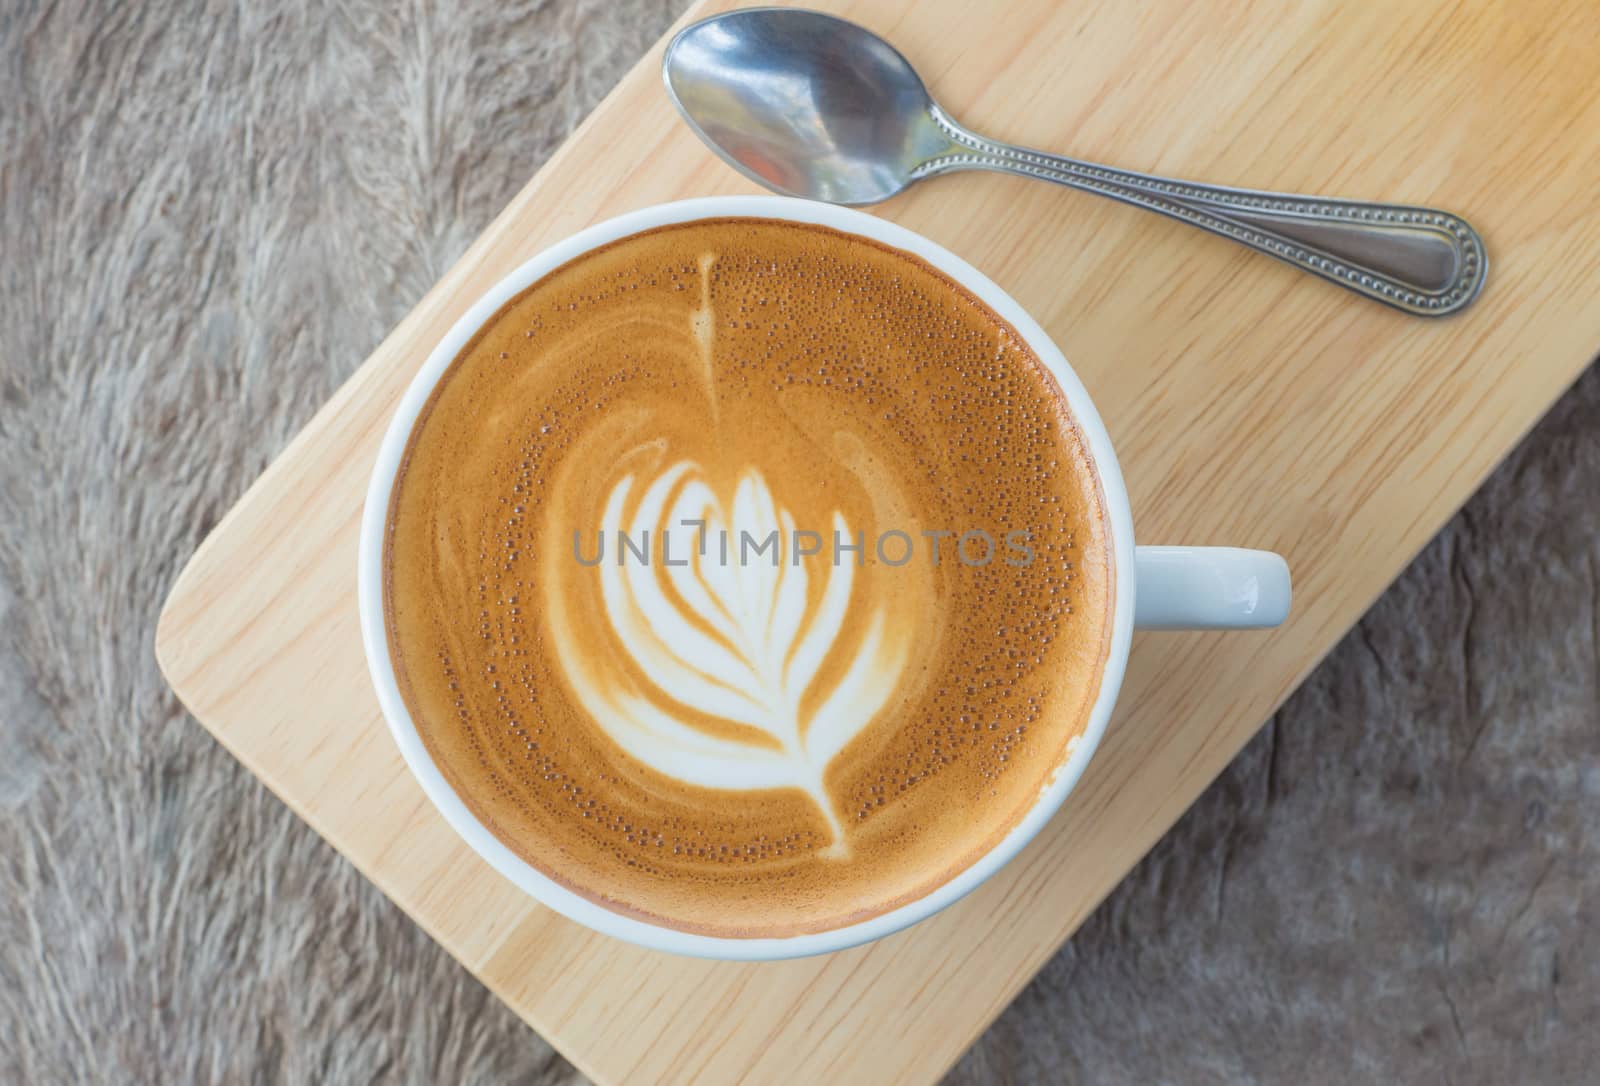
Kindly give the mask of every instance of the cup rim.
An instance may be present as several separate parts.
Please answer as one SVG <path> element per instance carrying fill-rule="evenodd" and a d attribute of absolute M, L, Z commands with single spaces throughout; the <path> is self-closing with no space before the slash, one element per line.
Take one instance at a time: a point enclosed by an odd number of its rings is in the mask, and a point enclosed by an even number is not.
<path fill-rule="evenodd" d="M 788 959 L 841 950 L 895 933 L 955 903 L 1013 859 L 1055 814 L 1077 783 L 1106 730 L 1123 679 L 1132 635 L 1134 599 L 1134 539 L 1126 486 L 1106 429 L 1087 391 L 1051 338 L 1013 298 L 977 269 L 943 247 L 898 224 L 853 209 L 787 197 L 744 195 L 688 199 L 634 210 L 593 225 L 541 251 L 498 282 L 452 325 L 410 381 L 386 430 L 370 480 L 362 516 L 358 560 L 358 598 L 363 646 L 381 710 L 408 769 L 455 832 L 499 873 L 538 902 L 593 930 L 651 949 L 698 957 L 743 961 Z M 418 416 L 445 371 L 474 334 L 517 294 L 569 260 L 618 239 L 663 225 L 718 218 L 767 218 L 825 226 L 910 253 L 928 262 L 979 298 L 1022 336 L 1059 384 L 1094 465 L 1100 485 L 1109 538 L 1113 595 L 1110 632 L 1097 696 L 1083 731 L 1031 808 L 987 853 L 923 896 L 881 914 L 837 928 L 783 937 L 737 938 L 687 932 L 616 912 L 563 886 L 527 863 L 484 826 L 455 792 L 427 752 L 399 690 L 388 645 L 382 583 L 384 537 L 395 478 Z"/>

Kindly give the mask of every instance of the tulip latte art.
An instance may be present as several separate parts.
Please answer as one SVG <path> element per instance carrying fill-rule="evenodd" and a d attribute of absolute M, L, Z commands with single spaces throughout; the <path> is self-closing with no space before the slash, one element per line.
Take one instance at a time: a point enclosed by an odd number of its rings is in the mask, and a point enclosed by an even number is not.
<path fill-rule="evenodd" d="M 1054 381 L 1009 325 L 919 259 L 826 229 L 766 220 L 716 220 L 662 228 L 618 241 L 558 269 L 503 307 L 442 377 L 413 434 L 391 503 L 385 586 L 391 652 L 407 707 L 429 751 L 460 798 L 508 847 L 555 880 L 607 907 L 681 929 L 724 936 L 776 936 L 833 928 L 880 913 L 927 893 L 976 860 L 1020 820 L 1069 752 L 1096 696 L 1113 592 L 1094 472 Z"/>

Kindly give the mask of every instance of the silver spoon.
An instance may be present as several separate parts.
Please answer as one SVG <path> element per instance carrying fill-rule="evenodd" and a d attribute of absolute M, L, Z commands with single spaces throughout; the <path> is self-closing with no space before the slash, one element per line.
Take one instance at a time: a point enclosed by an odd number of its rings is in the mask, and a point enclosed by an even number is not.
<path fill-rule="evenodd" d="M 692 129 L 721 157 L 747 177 L 780 193 L 848 205 L 880 203 L 922 179 L 964 169 L 992 170 L 1048 180 L 1145 208 L 1227 237 L 1361 294 L 1414 314 L 1437 317 L 1461 309 L 1476 299 L 1488 270 L 1484 247 L 1475 229 L 1458 216 L 1430 208 L 1318 198 L 1213 186 L 1135 173 L 1000 143 L 966 130 L 935 103 L 909 63 L 886 41 L 849 21 L 807 10 L 760 8 L 729 12 L 687 26 L 674 37 L 664 55 L 663 72 L 669 96 Z"/>

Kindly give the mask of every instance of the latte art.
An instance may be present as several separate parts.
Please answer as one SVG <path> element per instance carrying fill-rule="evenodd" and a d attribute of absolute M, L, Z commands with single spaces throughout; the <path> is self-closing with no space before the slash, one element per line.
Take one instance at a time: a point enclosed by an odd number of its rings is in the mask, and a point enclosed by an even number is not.
<path fill-rule="evenodd" d="M 848 856 L 848 842 L 823 778 L 827 765 L 874 717 L 892 696 L 908 656 L 909 625 L 891 618 L 887 601 L 870 605 L 856 589 L 855 565 L 823 565 L 817 586 L 807 564 L 774 548 L 770 563 L 701 546 L 675 563 L 663 554 L 656 563 L 628 562 L 619 548 L 617 562 L 596 564 L 606 623 L 598 632 L 643 674 L 643 683 L 604 673 L 603 654 L 579 647 L 582 636 L 569 620 L 558 579 L 546 581 L 554 640 L 580 701 L 611 738 L 643 764 L 682 782 L 716 789 L 800 788 L 815 802 L 833 834 L 829 855 Z M 792 512 L 777 503 L 761 473 L 751 468 L 740 475 L 730 501 L 719 500 L 696 465 L 676 463 L 645 487 L 628 475 L 615 486 L 606 502 L 601 539 L 669 541 L 673 528 L 698 527 L 702 538 L 792 542 L 797 530 Z M 850 654 L 848 665 L 810 699 L 825 659 L 842 651 Z M 848 522 L 836 511 L 831 529 L 840 537 L 850 537 Z M 729 727 L 713 730 L 699 725 L 706 718 Z"/>
<path fill-rule="evenodd" d="M 1006 323 L 921 260 L 828 229 L 760 220 L 715 220 L 653 230 L 588 253 L 526 289 L 483 327 L 443 376 L 417 421 L 393 490 L 385 564 L 386 622 L 399 689 L 429 755 L 464 804 L 507 847 L 556 882 L 613 910 L 688 931 L 732 937 L 772 937 L 833 928 L 890 910 L 949 880 L 993 846 L 1025 815 L 1069 752 L 1096 697 L 1113 592 L 1095 473 L 1052 378 Z"/>

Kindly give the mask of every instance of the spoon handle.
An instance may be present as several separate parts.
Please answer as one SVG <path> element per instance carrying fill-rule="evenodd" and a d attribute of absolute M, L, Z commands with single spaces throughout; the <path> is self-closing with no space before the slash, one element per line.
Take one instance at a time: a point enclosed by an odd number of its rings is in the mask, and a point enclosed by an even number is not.
<path fill-rule="evenodd" d="M 1478 297 L 1488 269 L 1482 238 L 1462 217 L 1431 208 L 1319 198 L 1207 185 L 1122 170 L 997 142 L 968 131 L 934 105 L 933 119 L 955 146 L 923 162 L 911 175 L 916 179 L 961 169 L 985 169 L 1048 180 L 1154 211 L 1236 241 L 1368 297 L 1416 315 L 1442 316 L 1462 309 Z"/>

